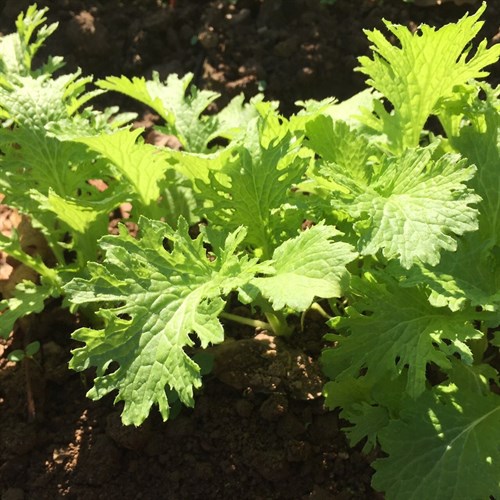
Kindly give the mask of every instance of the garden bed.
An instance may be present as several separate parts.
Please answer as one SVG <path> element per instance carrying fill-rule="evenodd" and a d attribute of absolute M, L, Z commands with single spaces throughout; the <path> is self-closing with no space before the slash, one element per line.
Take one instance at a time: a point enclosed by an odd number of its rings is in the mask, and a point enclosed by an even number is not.
<path fill-rule="evenodd" d="M 377 452 L 368 457 L 349 447 L 341 428 L 348 424 L 324 408 L 320 393 L 324 380 L 317 363 L 328 331 L 321 316 L 312 310 L 305 332 L 298 331 L 288 340 L 275 339 L 265 332 L 227 322 L 227 342 L 213 349 L 216 366 L 197 395 L 195 409 L 182 409 L 178 417 L 164 424 L 156 410 L 140 428 L 121 426 L 119 405 L 114 407 L 112 395 L 94 403 L 84 396 L 92 383 L 92 371 L 79 374 L 66 368 L 74 342 L 69 337 L 79 321 L 54 299 L 42 314 L 24 320 L 20 328 L 42 343 L 36 364 L 28 359 L 22 366 L 0 357 L 0 489 L 3 500 L 71 498 L 78 499 L 194 498 L 215 499 L 335 499 L 382 498 L 370 486 L 372 471 L 370 464 Z M 362 28 L 382 28 L 382 17 L 414 28 L 422 22 L 437 26 L 460 19 L 467 7 L 450 3 L 426 8 L 395 1 L 340 1 L 328 6 L 315 1 L 241 0 L 237 2 L 178 0 L 174 2 L 146 1 L 85 2 L 62 0 L 38 3 L 50 6 L 49 21 L 60 21 L 60 26 L 42 53 L 64 55 L 68 71 L 80 66 L 84 73 L 101 77 L 124 74 L 131 76 L 193 72 L 196 85 L 222 94 L 212 112 L 242 92 L 249 98 L 262 90 L 269 99 L 279 100 L 284 115 L 294 112 L 296 100 L 334 96 L 344 100 L 364 88 L 364 76 L 354 71 L 358 56 L 368 54 L 368 44 Z M 102 105 L 119 102 L 123 110 L 134 109 L 148 126 L 157 118 L 131 100 L 112 94 L 98 98 Z M 491 1 L 481 36 L 497 43 L 500 9 Z M 2 34 L 12 30 L 14 18 L 29 2 L 6 1 L 2 17 Z M 18 221 L 14 212 L 3 205 L 0 211 L 0 230 L 7 233 Z M 9 264 L 4 258 L 0 265 L 0 274 L 8 287 Z M 496 66 L 488 80 L 493 84 L 499 83 L 500 71 Z M 0 354 L 14 347 L 11 340 L 0 343 Z"/>

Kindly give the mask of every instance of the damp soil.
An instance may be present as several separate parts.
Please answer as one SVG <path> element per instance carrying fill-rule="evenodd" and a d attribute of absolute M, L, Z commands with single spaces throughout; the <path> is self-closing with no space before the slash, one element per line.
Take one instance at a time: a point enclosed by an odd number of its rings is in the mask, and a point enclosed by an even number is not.
<path fill-rule="evenodd" d="M 210 350 L 216 362 L 197 395 L 194 409 L 182 408 L 176 418 L 164 424 L 155 410 L 141 428 L 121 426 L 119 405 L 114 405 L 112 395 L 94 403 L 85 397 L 94 373 L 76 374 L 66 368 L 74 344 L 69 336 L 79 322 L 54 300 L 43 314 L 23 320 L 10 340 L 0 343 L 0 494 L 2 500 L 43 499 L 253 499 L 372 499 L 384 497 L 371 489 L 372 463 L 378 451 L 369 456 L 349 447 L 341 430 L 347 423 L 324 408 L 320 390 L 324 380 L 317 366 L 326 328 L 321 317 L 310 314 L 305 332 L 298 329 L 290 339 L 277 339 L 264 332 L 227 323 L 227 342 Z M 50 7 L 49 21 L 59 21 L 59 28 L 41 54 L 64 55 L 69 72 L 80 66 L 83 73 L 101 77 L 110 75 L 149 76 L 156 70 L 162 78 L 171 73 L 193 73 L 197 86 L 220 92 L 219 107 L 241 92 L 250 97 L 259 92 L 279 101 L 283 114 L 294 112 L 296 100 L 334 96 L 342 100 L 365 88 L 362 74 L 354 72 L 358 57 L 369 53 L 363 28 L 383 28 L 382 17 L 415 29 L 422 21 L 437 27 L 460 18 L 471 6 L 458 0 L 435 5 L 433 1 L 421 0 L 411 5 L 398 0 L 339 0 L 333 5 L 321 5 L 318 0 L 266 0 L 208 1 L 181 0 L 101 1 L 55 0 L 37 2 Z M 10 33 L 16 15 L 30 3 L 24 0 L 0 1 L 0 33 Z M 481 36 L 496 44 L 499 40 L 500 2 L 490 0 Z M 36 339 L 42 346 L 34 361 L 7 362 L 6 353 Z M 0 280 L 3 293 L 21 271 L 0 255 Z M 148 111 L 117 95 L 101 97 L 100 105 L 118 104 L 146 116 Z M 0 207 L 0 230 L 6 234 L 19 217 L 5 206 Z M 492 69 L 489 81 L 498 85 L 500 74 L 498 66 Z"/>

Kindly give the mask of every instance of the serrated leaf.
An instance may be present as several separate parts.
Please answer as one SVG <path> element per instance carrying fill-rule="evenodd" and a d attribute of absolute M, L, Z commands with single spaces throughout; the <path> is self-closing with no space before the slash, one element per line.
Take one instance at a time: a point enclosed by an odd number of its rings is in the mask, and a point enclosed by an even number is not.
<path fill-rule="evenodd" d="M 167 132 L 177 136 L 187 151 L 198 152 L 205 152 L 212 135 L 217 127 L 216 119 L 209 116 L 201 116 L 210 104 L 217 98 L 219 94 L 206 90 L 198 90 L 190 86 L 193 76 L 190 72 L 181 78 L 174 74 L 170 75 L 164 83 L 160 81 L 158 73 L 153 73 L 153 79 L 147 81 L 143 78 L 135 77 L 131 80 L 124 76 L 118 77 L 109 77 L 96 83 L 100 88 L 120 92 L 142 102 L 156 111 L 167 123 Z M 189 87 L 191 93 L 186 93 Z"/>
<path fill-rule="evenodd" d="M 365 438 L 366 442 L 363 448 L 362 452 L 367 453 L 376 447 L 379 432 L 387 426 L 389 422 L 389 412 L 384 406 L 371 405 L 365 402 L 355 404 L 349 411 L 342 412 L 342 417 L 348 419 L 352 426 L 342 428 L 347 436 L 351 446 L 355 446 Z"/>
<path fill-rule="evenodd" d="M 424 266 L 414 266 L 409 272 L 401 283 L 402 286 L 417 286 L 425 283 L 430 289 L 429 302 L 436 307 L 448 307 L 453 311 L 462 310 L 469 306 L 475 307 L 479 306 L 485 310 L 498 310 L 500 306 L 500 251 L 489 251 L 481 232 L 475 232 L 461 238 L 455 253 L 444 253 L 440 262 L 436 267 Z"/>
<path fill-rule="evenodd" d="M 447 154 L 433 160 L 436 144 L 423 148 L 411 149 L 397 157 L 383 155 L 380 164 L 372 164 L 369 160 L 371 150 L 367 142 L 360 137 L 354 137 L 352 131 L 342 124 L 335 124 L 333 131 L 327 132 L 322 128 L 328 120 L 322 118 L 309 126 L 312 143 L 327 160 L 319 168 L 319 174 L 315 176 L 320 186 L 329 192 L 332 208 L 340 208 L 355 221 L 354 228 L 358 231 L 360 252 L 365 255 L 374 255 L 381 249 L 388 259 L 399 258 L 403 267 L 409 268 L 416 263 L 428 263 L 435 266 L 439 261 L 441 250 L 455 251 L 458 243 L 453 236 L 476 230 L 478 211 L 468 205 L 481 201 L 465 184 L 474 176 L 475 170 L 473 166 L 464 167 L 466 162 L 457 155 Z M 345 149 L 347 153 L 340 153 L 337 149 Z"/>
<path fill-rule="evenodd" d="M 429 116 L 436 111 L 441 99 L 448 97 L 456 86 L 487 75 L 484 68 L 496 62 L 500 55 L 500 45 L 494 45 L 488 49 L 486 40 L 480 43 L 475 53 L 471 54 L 469 43 L 476 36 L 483 24 L 479 19 L 486 7 L 485 2 L 472 16 L 466 15 L 456 23 L 448 24 L 437 30 L 427 25 L 421 25 L 416 33 L 412 33 L 407 27 L 385 21 L 386 28 L 397 38 L 400 46 L 393 45 L 377 30 L 365 31 L 374 51 L 373 60 L 366 56 L 358 58 L 362 66 L 358 69 L 369 77 L 368 83 L 387 98 L 395 109 L 390 114 L 381 105 L 376 108 L 378 118 L 376 124 L 378 131 L 387 135 L 393 151 L 402 151 L 407 147 L 416 147 L 419 143 L 420 135 Z"/>
<path fill-rule="evenodd" d="M 306 132 L 309 140 L 307 144 L 321 159 L 318 163 L 318 172 L 314 177 L 319 184 L 330 190 L 339 190 L 346 193 L 350 190 L 342 185 L 342 180 L 349 176 L 351 180 L 360 185 L 366 187 L 370 184 L 374 171 L 372 156 L 376 154 L 381 155 L 370 142 L 369 138 L 342 121 L 333 121 L 331 117 L 321 115 L 307 123 Z M 336 176 L 337 170 L 341 176 Z M 338 177 L 339 183 L 335 182 Z M 322 166 L 326 162 L 327 166 Z"/>
<path fill-rule="evenodd" d="M 454 385 L 443 388 L 438 387 L 404 408 L 399 419 L 392 422 L 378 434 L 382 447 L 390 457 L 374 461 L 376 472 L 373 479 L 373 486 L 386 492 L 386 499 L 408 499 L 437 498 L 453 500 L 466 500 L 474 498 L 494 498 L 500 496 L 500 449 L 498 445 L 500 441 L 500 397 L 492 392 L 486 395 L 460 387 L 458 391 Z"/>
<path fill-rule="evenodd" d="M 80 265 L 85 266 L 86 262 L 97 257 L 97 241 L 102 235 L 106 234 L 109 222 L 109 214 L 125 197 L 122 192 L 106 195 L 108 190 L 103 193 L 92 193 L 93 196 L 83 196 L 79 198 L 59 196 L 50 188 L 47 197 L 34 190 L 29 191 L 31 198 L 39 203 L 39 208 L 54 213 L 58 220 L 62 231 L 66 231 L 69 227 L 72 238 L 70 246 L 77 252 L 77 258 Z"/>
<path fill-rule="evenodd" d="M 137 138 L 142 134 L 143 129 L 137 129 L 133 131 L 120 130 L 112 134 L 102 134 L 92 137 L 75 138 L 74 141 L 84 144 L 111 162 L 116 171 L 117 175 L 123 178 L 127 184 L 132 195 L 136 196 L 141 203 L 146 206 L 156 203 L 160 194 L 160 183 L 164 177 L 168 165 L 164 158 L 154 146 L 142 142 Z"/>
<path fill-rule="evenodd" d="M 48 124 L 59 122 L 69 118 L 84 104 L 92 98 L 102 93 L 99 89 L 89 92 L 85 92 L 86 85 L 92 81 L 91 77 L 80 77 L 81 71 L 60 76 L 56 78 L 52 78 L 48 75 L 17 77 L 13 83 L 4 87 L 0 87 L 1 107 L 5 114 L 19 125 L 29 127 L 41 133 Z"/>
<path fill-rule="evenodd" d="M 406 372 L 401 376 L 394 379 L 385 378 L 381 380 L 376 380 L 372 377 L 360 376 L 348 376 L 337 379 L 334 354 L 334 349 L 325 349 L 322 354 L 322 364 L 324 373 L 328 376 L 335 379 L 326 383 L 324 387 L 325 405 L 332 410 L 339 407 L 341 417 L 350 422 L 349 426 L 343 428 L 349 439 L 350 445 L 354 446 L 362 440 L 367 439 L 362 450 L 366 453 L 370 451 L 377 445 L 377 438 L 379 431 L 389 423 L 390 417 L 398 414 L 404 400 L 405 388 L 407 381 Z M 332 336 L 339 339 L 339 336 Z"/>
<path fill-rule="evenodd" d="M 0 301 L 0 337 L 7 338 L 12 331 L 17 320 L 28 315 L 41 312 L 44 308 L 44 302 L 48 297 L 57 295 L 57 291 L 50 283 L 39 285 L 29 281 L 24 281 L 16 286 L 15 292 L 12 298 Z"/>
<path fill-rule="evenodd" d="M 248 228 L 246 243 L 257 250 L 265 259 L 271 257 L 273 251 L 282 241 L 295 234 L 303 218 L 295 209 L 292 193 L 292 188 L 302 177 L 307 167 L 307 161 L 299 155 L 299 145 L 286 125 L 272 112 L 264 118 L 250 122 L 242 143 L 231 147 L 231 155 L 219 171 L 209 171 L 210 183 L 196 182 L 201 195 L 207 202 L 203 212 L 209 221 L 227 231 L 241 225 Z"/>
<path fill-rule="evenodd" d="M 479 230 L 487 246 L 500 245 L 500 177 L 499 173 L 500 157 L 500 100 L 498 96 L 500 89 L 495 91 L 485 84 L 480 87 L 476 87 L 476 94 L 483 90 L 486 97 L 483 101 L 477 96 L 469 105 L 461 109 L 461 126 L 458 131 L 457 135 L 449 138 L 450 142 L 455 149 L 477 167 L 477 174 L 471 182 L 471 186 L 482 199 L 479 205 L 480 212 L 479 223 Z"/>
<path fill-rule="evenodd" d="M 367 440 L 362 452 L 369 452 L 376 444 L 378 431 L 389 423 L 389 414 L 387 409 L 382 406 L 370 404 L 375 402 L 372 395 L 373 385 L 363 377 L 356 378 L 352 377 L 348 377 L 339 381 L 330 381 L 325 384 L 323 391 L 325 398 L 325 403 L 328 408 L 332 410 L 336 408 L 341 408 L 341 417 L 349 421 L 351 425 L 342 429 L 347 434 L 351 446 L 354 446 L 361 441 L 366 438 Z M 324 360 L 324 365 L 328 366 L 328 362 Z"/>
<path fill-rule="evenodd" d="M 338 231 L 331 226 L 317 225 L 303 232 L 297 237 L 287 240 L 274 251 L 271 264 L 274 269 L 272 275 L 251 280 L 251 285 L 257 287 L 261 294 L 271 302 L 274 310 L 280 310 L 285 307 L 289 307 L 297 311 L 304 311 L 308 309 L 316 297 L 323 298 L 340 297 L 348 285 L 349 277 L 346 265 L 356 258 L 356 254 L 351 246 L 345 243 L 332 241 L 333 236 L 338 235 Z"/>
<path fill-rule="evenodd" d="M 374 255 L 380 248 L 388 259 L 399 258 L 401 265 L 408 270 L 414 263 L 427 263 L 434 266 L 439 262 L 441 250 L 456 251 L 457 242 L 454 236 L 477 230 L 478 210 L 468 205 L 479 202 L 480 198 L 464 185 L 473 177 L 475 170 L 473 166 L 466 167 L 465 162 L 456 155 L 444 155 L 436 160 L 432 159 L 433 147 L 414 150 L 409 150 L 398 158 L 386 157 L 377 176 L 373 176 L 367 189 L 363 190 L 360 184 L 356 183 L 343 207 L 348 214 L 357 220 L 355 227 L 360 235 L 360 250 L 363 255 Z M 356 199 L 351 199 L 354 189 L 358 189 Z"/>
<path fill-rule="evenodd" d="M 42 207 L 53 212 L 74 231 L 83 234 L 87 233 L 92 224 L 104 216 L 106 219 L 106 227 L 109 212 L 118 205 L 121 196 L 116 196 L 109 198 L 87 200 L 74 198 L 64 198 L 58 195 L 50 188 L 46 197 L 35 191 L 31 192 L 32 197 L 40 202 Z M 102 234 L 106 233 L 105 229 Z"/>
<path fill-rule="evenodd" d="M 469 339 L 482 337 L 482 333 L 475 329 L 471 324 L 473 317 L 465 312 L 452 312 L 446 308 L 436 308 L 429 304 L 425 291 L 418 288 L 401 288 L 396 281 L 386 277 L 379 276 L 380 283 L 368 274 L 363 279 L 354 276 L 351 280 L 351 291 L 360 298 L 347 310 L 348 316 L 335 318 L 330 322 L 335 328 L 349 331 L 351 335 L 338 338 L 338 347 L 329 350 L 329 362 L 335 376 L 340 380 L 348 376 L 357 376 L 361 370 L 366 370 L 366 376 L 378 381 L 388 377 L 393 379 L 408 371 L 406 387 L 406 391 L 412 398 L 416 398 L 426 389 L 426 368 L 429 363 L 434 363 L 439 367 L 446 369 L 451 367 L 451 358 L 455 355 L 459 355 L 464 363 L 473 364 L 472 353 L 465 343 Z"/>
<path fill-rule="evenodd" d="M 298 101 L 294 103 L 303 108 L 295 115 L 290 118 L 293 128 L 299 130 L 304 130 L 311 120 L 315 120 L 318 115 L 331 118 L 334 122 L 341 121 L 354 128 L 360 128 L 364 126 L 360 121 L 362 111 L 367 112 L 371 112 L 375 102 L 381 95 L 368 88 L 339 103 L 335 98 L 328 98 L 318 101 L 313 99 L 304 101 Z"/>
<path fill-rule="evenodd" d="M 20 75 L 24 76 L 38 73 L 31 70 L 32 62 L 35 55 L 46 40 L 58 27 L 58 23 L 54 23 L 49 25 L 45 25 L 47 8 L 38 9 L 35 4 L 28 7 L 25 13 L 20 13 L 16 21 L 17 32 L 0 37 L 0 71 L 10 79 L 14 76 Z M 62 58 L 53 58 L 42 68 L 42 72 L 51 73 L 62 66 Z"/>
<path fill-rule="evenodd" d="M 58 289 L 61 284 L 60 278 L 56 269 L 50 268 L 45 265 L 40 256 L 36 255 L 30 255 L 25 252 L 21 244 L 17 230 L 13 230 L 10 238 L 0 233 L 0 249 L 21 263 L 34 270 L 43 277 L 44 283 L 48 286 L 54 287 L 54 289 Z"/>
<path fill-rule="evenodd" d="M 95 302 L 102 304 L 100 313 L 105 325 L 103 330 L 81 329 L 74 333 L 74 338 L 87 344 L 74 351 L 70 367 L 79 371 L 91 365 L 97 366 L 97 376 L 94 388 L 89 391 L 89 396 L 97 399 L 114 390 L 119 390 L 115 400 L 125 402 L 122 418 L 124 423 L 139 425 L 147 416 L 152 405 L 157 403 L 164 420 L 169 417 L 169 402 L 165 391 L 166 387 L 175 392 L 184 404 L 193 406 L 193 389 L 200 386 L 201 380 L 198 366 L 183 350 L 194 343 L 190 336 L 194 332 L 203 346 L 223 341 L 223 329 L 217 317 L 224 307 L 223 296 L 245 284 L 258 271 L 255 262 L 234 254 L 245 233 L 241 228 L 227 237 L 225 247 L 213 263 L 207 258 L 201 236 L 194 240 L 189 239 L 187 222 L 180 218 L 178 230 L 174 231 L 166 224 L 140 218 L 141 238 L 136 241 L 123 230 L 119 237 L 104 237 L 100 244 L 106 252 L 104 264 L 89 264 L 90 280 L 76 279 L 64 287 L 71 302 L 77 305 Z M 164 239 L 174 246 L 171 252 L 164 249 Z M 109 372 L 111 362 L 116 362 L 118 367 Z"/>

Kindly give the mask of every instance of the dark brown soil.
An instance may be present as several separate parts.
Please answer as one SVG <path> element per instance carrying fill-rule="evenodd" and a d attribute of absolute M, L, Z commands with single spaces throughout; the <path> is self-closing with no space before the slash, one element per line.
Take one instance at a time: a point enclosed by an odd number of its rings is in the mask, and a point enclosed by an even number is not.
<path fill-rule="evenodd" d="M 371 459 L 346 444 L 337 415 L 324 410 L 319 392 L 323 381 L 316 365 L 326 330 L 320 318 L 313 318 L 306 332 L 297 332 L 290 342 L 279 341 L 245 328 L 228 327 L 229 343 L 214 350 L 217 364 L 198 395 L 195 409 L 183 409 L 176 419 L 163 424 L 155 412 L 140 429 L 122 427 L 111 397 L 95 403 L 85 398 L 92 374 L 83 377 L 66 369 L 75 319 L 53 302 L 42 316 L 25 321 L 14 339 L 0 344 L 0 491 L 2 500 L 74 498 L 79 499 L 317 499 L 359 499 L 382 498 L 370 489 Z M 293 113 L 295 100 L 333 96 L 344 99 L 363 89 L 363 75 L 353 72 L 357 57 L 369 52 L 362 28 L 382 27 L 382 17 L 413 27 L 423 22 L 439 26 L 462 17 L 468 6 L 451 3 L 423 8 L 397 0 L 339 0 L 332 6 L 320 5 L 318 0 L 270 0 L 206 1 L 184 0 L 99 1 L 57 0 L 37 2 L 50 7 L 49 19 L 61 23 L 44 52 L 66 56 L 68 71 L 80 66 L 84 73 L 102 77 L 113 74 L 144 75 L 194 72 L 197 85 L 221 92 L 221 103 L 243 91 L 248 97 L 263 89 L 268 98 L 280 100 L 283 113 Z M 42 350 L 34 361 L 18 365 L 6 361 L 5 352 L 22 344 L 24 340 L 41 340 Z M 0 1 L 0 32 L 11 32 L 15 16 L 30 3 L 24 0 Z M 490 0 L 482 36 L 495 43 L 499 40 L 500 1 Z M 133 104 L 113 94 L 102 103 L 119 103 L 125 110 Z M 8 229 L 10 213 L 5 209 L 0 212 L 1 231 Z M 489 80 L 496 85 L 500 80 L 500 67 L 495 67 Z M 0 260 L 0 279 L 5 278 L 7 262 Z M 31 390 L 34 409 L 28 406 L 27 390 Z"/>

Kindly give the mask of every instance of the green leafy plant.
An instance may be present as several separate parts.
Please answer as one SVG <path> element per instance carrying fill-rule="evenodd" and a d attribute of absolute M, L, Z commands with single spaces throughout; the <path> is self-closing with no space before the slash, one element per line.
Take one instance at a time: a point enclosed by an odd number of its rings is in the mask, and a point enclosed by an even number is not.
<path fill-rule="evenodd" d="M 98 373 L 88 395 L 96 400 L 113 391 L 123 404 L 123 423 L 141 425 L 155 404 L 166 421 L 181 403 L 191 407 L 203 373 L 196 353 L 225 339 L 221 318 L 262 327 L 280 336 L 294 333 L 289 318 L 313 308 L 332 311 L 322 365 L 329 380 L 324 389 L 326 405 L 351 423 L 345 430 L 353 446 L 361 442 L 366 452 L 379 445 L 386 456 L 376 459 L 373 485 L 391 498 L 484 498 L 500 495 L 500 477 L 498 369 L 500 281 L 499 219 L 500 91 L 479 80 L 500 57 L 500 45 L 488 48 L 483 41 L 474 52 L 469 45 L 480 29 L 484 5 L 476 12 L 438 30 L 424 25 L 415 33 L 386 21 L 386 27 L 400 43 L 394 46 L 377 30 L 367 31 L 373 57 L 361 57 L 359 70 L 367 76 L 369 89 L 340 104 L 333 99 L 300 103 L 302 110 L 287 119 L 279 114 L 278 107 L 259 96 L 246 104 L 240 96 L 214 115 L 205 111 L 218 95 L 191 87 L 191 75 L 148 80 L 118 76 L 95 82 L 99 90 L 85 91 L 92 81 L 77 74 L 52 77 L 52 63 L 33 73 L 29 56 L 39 47 L 29 39 L 43 21 L 43 12 L 32 8 L 19 19 L 14 65 L 5 54 L 1 87 L 4 127 L 0 135 L 1 189 L 8 203 L 27 216 L 47 241 L 52 257 L 26 253 L 20 234 L 0 238 L 3 250 L 38 273 L 40 280 L 20 282 L 13 297 L 1 301 L 0 332 L 7 336 L 19 318 L 42 310 L 49 297 L 64 296 L 64 304 L 88 318 L 89 325 L 72 334 L 82 344 L 74 350 L 70 366 L 80 372 L 94 365 Z M 179 152 L 144 143 L 140 129 L 131 130 L 115 108 L 101 112 L 83 105 L 101 91 L 118 91 L 151 107 L 164 120 L 157 130 L 177 136 L 183 147 Z M 116 236 L 107 234 L 108 214 L 125 201 L 140 231 L 134 238 L 123 224 Z M 241 318 L 230 308 L 229 295 L 248 307 L 254 318 Z M 435 117 L 441 127 L 431 132 L 426 127 L 430 117 Z M 95 178 L 106 184 L 104 189 L 95 189 Z"/>
<path fill-rule="evenodd" d="M 16 349 L 10 352 L 8 356 L 9 361 L 20 362 L 27 358 L 29 359 L 33 359 L 33 356 L 39 352 L 40 348 L 40 341 L 35 341 L 30 343 L 23 349 Z"/>

